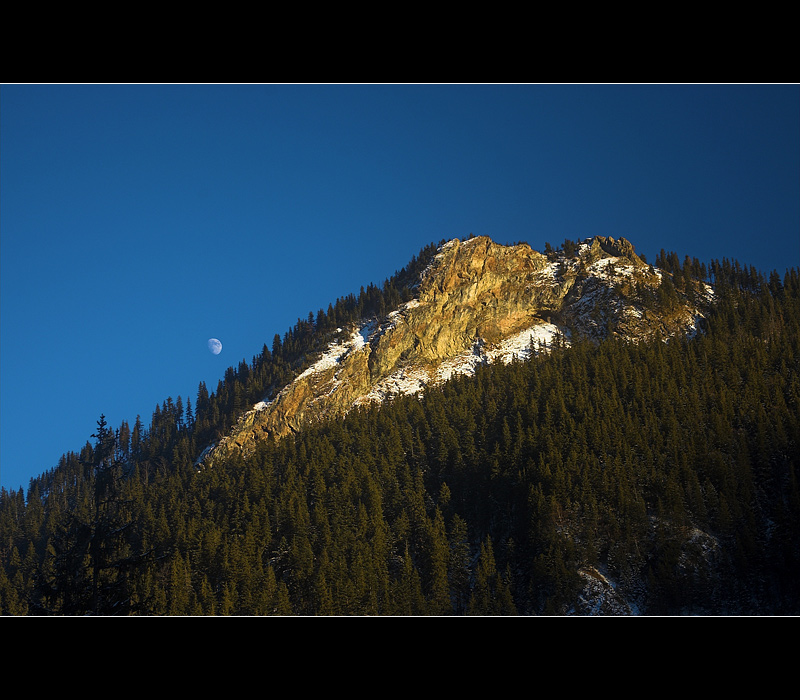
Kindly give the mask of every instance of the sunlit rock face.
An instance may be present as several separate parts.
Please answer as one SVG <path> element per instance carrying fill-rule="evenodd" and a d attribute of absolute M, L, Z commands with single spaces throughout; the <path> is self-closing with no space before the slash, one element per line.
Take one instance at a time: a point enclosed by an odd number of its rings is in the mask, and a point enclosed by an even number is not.
<path fill-rule="evenodd" d="M 525 358 L 548 349 L 555 341 L 567 344 L 578 338 L 600 339 L 612 335 L 635 341 L 694 331 L 703 318 L 695 304 L 712 300 L 711 288 L 703 284 L 693 305 L 683 295 L 668 309 L 652 302 L 665 274 L 644 262 L 625 238 L 595 237 L 579 244 L 567 254 L 562 250 L 545 255 L 525 244 L 499 245 L 486 236 L 445 242 L 413 287 L 413 298 L 381 318 L 365 318 L 359 326 L 343 329 L 327 351 L 272 399 L 258 404 L 244 415 L 229 436 L 204 458 L 208 461 L 235 448 L 249 453 L 264 436 L 282 437 L 312 422 L 343 415 L 357 406 L 382 401 L 395 394 L 420 392 L 457 374 L 471 374 L 479 364 Z"/>
<path fill-rule="evenodd" d="M 477 339 L 491 345 L 542 320 L 541 313 L 557 305 L 565 290 L 551 282 L 547 258 L 526 245 L 501 246 L 484 237 L 461 242 L 455 240 L 445 244 L 423 275 L 418 288 L 418 298 L 389 317 L 386 331 L 378 334 L 371 348 L 369 365 L 373 379 L 381 379 L 396 368 L 399 362 L 439 363 L 470 351 Z"/>

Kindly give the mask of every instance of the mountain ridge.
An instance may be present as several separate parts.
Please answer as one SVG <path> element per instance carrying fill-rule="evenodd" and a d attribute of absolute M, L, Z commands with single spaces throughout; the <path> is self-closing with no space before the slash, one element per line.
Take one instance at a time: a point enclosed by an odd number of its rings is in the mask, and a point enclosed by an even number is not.
<path fill-rule="evenodd" d="M 372 285 L 301 321 L 249 364 L 229 368 L 211 395 L 202 382 L 194 406 L 169 399 L 155 409 L 151 423 L 110 430 L 101 414 L 95 443 L 63 456 L 57 467 L 32 481 L 28 493 L 0 491 L 0 614 L 519 615 L 796 614 L 800 597 L 800 491 L 797 480 L 800 277 L 794 268 L 782 278 L 725 259 L 704 264 L 662 250 L 652 266 L 622 240 L 598 238 L 540 252 L 478 240 L 430 246 L 380 288 Z M 296 426 L 279 439 L 248 419 L 291 415 L 292 401 L 303 408 Z"/>
<path fill-rule="evenodd" d="M 553 343 L 568 344 L 579 338 L 597 341 L 612 335 L 636 342 L 646 339 L 696 333 L 704 322 L 704 309 L 714 301 L 712 286 L 696 280 L 696 295 L 677 291 L 668 273 L 644 262 L 628 239 L 597 236 L 541 254 L 526 243 L 501 245 L 485 235 L 443 242 L 416 280 L 406 281 L 411 297 L 381 316 L 373 315 L 337 329 L 336 337 L 311 365 L 303 369 L 273 397 L 268 395 L 242 414 L 230 432 L 202 452 L 196 463 L 209 465 L 237 450 L 250 454 L 260 439 L 280 438 L 301 429 L 304 424 L 342 416 L 360 406 L 382 402 L 397 394 L 417 394 L 458 374 L 471 374 L 479 364 L 525 358 L 546 351 Z"/>

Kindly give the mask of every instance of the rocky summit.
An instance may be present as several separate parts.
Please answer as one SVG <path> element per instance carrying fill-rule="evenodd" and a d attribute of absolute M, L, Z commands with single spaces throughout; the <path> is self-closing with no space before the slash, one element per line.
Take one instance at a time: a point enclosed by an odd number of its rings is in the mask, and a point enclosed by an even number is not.
<path fill-rule="evenodd" d="M 321 356 L 272 397 L 260 402 L 242 416 L 230 434 L 205 451 L 202 459 L 207 463 L 236 449 L 250 454 L 258 440 L 268 436 L 279 438 L 313 422 L 343 415 L 356 407 L 403 393 L 418 393 L 457 374 L 468 374 L 484 363 L 522 359 L 547 350 L 555 343 L 569 344 L 579 339 L 601 340 L 611 334 L 633 342 L 697 332 L 704 322 L 703 310 L 714 300 L 711 286 L 700 282 L 692 295 L 677 291 L 668 274 L 644 262 L 627 239 L 598 236 L 557 250 L 537 252 L 527 244 L 501 245 L 484 236 L 442 243 L 430 263 L 411 285 L 411 298 L 382 317 L 365 318 L 357 325 L 343 328 Z"/>

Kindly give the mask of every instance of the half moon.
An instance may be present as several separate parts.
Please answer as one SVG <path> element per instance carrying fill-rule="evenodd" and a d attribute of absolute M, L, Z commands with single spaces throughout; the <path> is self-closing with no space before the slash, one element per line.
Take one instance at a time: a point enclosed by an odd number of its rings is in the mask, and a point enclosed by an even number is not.
<path fill-rule="evenodd" d="M 214 355 L 218 355 L 222 350 L 222 345 L 221 341 L 215 338 L 208 339 L 208 348 Z"/>

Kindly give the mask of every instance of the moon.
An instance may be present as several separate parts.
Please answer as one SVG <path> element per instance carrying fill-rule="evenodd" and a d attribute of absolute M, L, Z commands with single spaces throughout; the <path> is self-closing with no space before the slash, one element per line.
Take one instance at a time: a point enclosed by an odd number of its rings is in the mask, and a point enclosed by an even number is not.
<path fill-rule="evenodd" d="M 210 338 L 208 341 L 208 348 L 214 355 L 218 355 L 222 350 L 222 345 L 221 341 L 215 338 Z"/>

